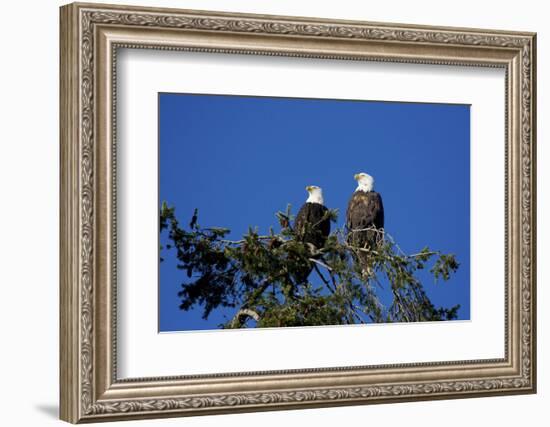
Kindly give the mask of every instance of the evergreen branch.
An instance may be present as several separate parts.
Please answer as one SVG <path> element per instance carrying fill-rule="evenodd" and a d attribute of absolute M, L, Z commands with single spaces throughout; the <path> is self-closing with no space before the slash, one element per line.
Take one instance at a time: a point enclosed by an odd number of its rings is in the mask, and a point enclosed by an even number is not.
<path fill-rule="evenodd" d="M 458 305 L 448 308 L 434 307 L 416 273 L 426 267 L 433 278 L 447 280 L 460 267 L 454 256 L 426 248 L 411 254 L 406 254 L 386 230 L 371 227 L 357 230 L 335 229 L 321 249 L 296 237 L 291 222 L 293 217 L 289 206 L 285 212 L 277 212 L 280 228 L 278 233 L 271 227 L 268 234 L 259 234 L 257 229 L 251 229 L 238 240 L 227 240 L 230 229 L 218 227 L 201 227 L 198 222 L 198 210 L 194 211 L 188 229 L 182 228 L 175 215 L 175 208 L 163 203 L 160 212 L 160 228 L 171 243 L 161 246 L 161 251 L 175 251 L 178 268 L 187 274 L 179 293 L 182 311 L 202 307 L 205 320 L 215 308 L 237 308 L 234 316 L 224 327 L 245 327 L 247 319 L 253 319 L 257 326 L 291 326 L 348 324 L 389 321 L 416 321 L 453 319 L 457 317 Z M 361 247 L 351 244 L 348 235 L 366 231 L 376 233 L 381 237 L 374 247 Z M 384 292 L 391 294 L 392 303 L 386 308 L 380 299 Z M 334 220 L 338 212 L 331 211 L 324 214 Z M 308 277 L 314 269 L 316 276 Z"/>

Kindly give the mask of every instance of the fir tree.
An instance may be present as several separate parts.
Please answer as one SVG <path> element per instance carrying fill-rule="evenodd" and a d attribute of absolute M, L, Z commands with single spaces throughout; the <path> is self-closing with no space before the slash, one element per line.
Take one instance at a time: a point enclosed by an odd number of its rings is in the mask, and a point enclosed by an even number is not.
<path fill-rule="evenodd" d="M 187 227 L 182 227 L 175 215 L 175 208 L 163 203 L 160 212 L 160 231 L 167 233 L 169 244 L 160 250 L 174 250 L 178 267 L 185 277 L 178 295 L 181 300 L 180 308 L 187 311 L 201 306 L 203 319 L 207 319 L 212 311 L 220 307 L 229 308 L 235 314 L 220 327 L 226 328 L 302 326 L 394 322 L 436 321 L 456 319 L 459 305 L 448 308 L 434 306 L 417 276 L 418 271 L 428 268 L 435 280 L 447 280 L 460 267 L 454 255 L 431 250 L 427 247 L 413 254 L 405 254 L 392 237 L 382 229 L 375 231 L 384 234 L 380 244 L 374 250 L 348 245 L 344 230 L 338 229 L 332 232 L 322 248 L 301 242 L 294 233 L 290 206 L 283 212 L 278 212 L 279 232 L 270 229 L 268 234 L 262 235 L 255 229 L 251 229 L 239 240 L 228 240 L 229 228 L 201 227 L 198 221 L 198 210 L 194 212 Z M 304 269 L 314 266 L 309 280 L 305 282 L 295 280 Z M 359 253 L 368 255 L 369 263 L 367 271 L 356 262 Z M 337 217 L 337 210 L 329 210 L 326 215 L 335 223 Z M 390 295 L 391 302 L 384 305 L 380 299 L 383 292 Z"/>

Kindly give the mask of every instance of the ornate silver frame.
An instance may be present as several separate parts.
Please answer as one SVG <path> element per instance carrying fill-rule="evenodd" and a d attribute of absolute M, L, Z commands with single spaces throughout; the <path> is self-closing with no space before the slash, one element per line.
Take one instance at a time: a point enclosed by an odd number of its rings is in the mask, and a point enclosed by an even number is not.
<path fill-rule="evenodd" d="M 61 7 L 60 134 L 61 138 L 60 299 L 60 417 L 71 423 L 266 410 L 528 393 L 536 392 L 536 292 L 535 49 L 535 33 L 433 27 L 346 21 L 88 4 L 73 4 Z M 506 71 L 506 207 L 506 338 L 504 359 L 324 369 L 262 372 L 185 377 L 118 380 L 116 373 L 116 262 L 115 155 L 114 151 L 116 62 L 117 47 L 145 48 L 340 59 L 503 67 Z"/>

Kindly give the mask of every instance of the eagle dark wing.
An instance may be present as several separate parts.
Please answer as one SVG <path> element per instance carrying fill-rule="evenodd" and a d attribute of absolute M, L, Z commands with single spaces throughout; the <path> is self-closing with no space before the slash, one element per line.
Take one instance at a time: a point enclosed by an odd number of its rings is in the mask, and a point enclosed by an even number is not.
<path fill-rule="evenodd" d="M 375 192 L 371 192 L 355 191 L 348 204 L 346 219 L 346 226 L 348 233 L 348 242 L 359 247 L 372 247 L 380 240 L 381 234 L 375 231 L 353 231 L 356 230 L 363 230 L 369 228 L 384 229 L 384 212 L 382 199 L 379 193 Z"/>
<path fill-rule="evenodd" d="M 303 204 L 296 217 L 295 224 L 295 233 L 298 239 L 307 243 L 311 243 L 317 248 L 323 247 L 330 232 L 330 218 L 326 215 L 328 210 L 325 206 L 318 203 L 308 203 Z"/>

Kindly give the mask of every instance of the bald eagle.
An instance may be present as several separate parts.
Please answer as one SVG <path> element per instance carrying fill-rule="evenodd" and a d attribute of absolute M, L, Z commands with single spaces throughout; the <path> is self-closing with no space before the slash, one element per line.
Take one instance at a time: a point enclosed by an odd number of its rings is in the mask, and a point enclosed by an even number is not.
<path fill-rule="evenodd" d="M 309 194 L 308 198 L 297 214 L 294 225 L 295 236 L 299 241 L 313 245 L 317 249 L 321 249 L 324 245 L 330 232 L 330 219 L 328 215 L 328 210 L 324 205 L 323 193 L 321 188 L 317 186 L 309 186 L 305 188 Z M 306 281 L 313 267 L 309 265 L 297 275 L 297 282 L 301 283 Z"/>
<path fill-rule="evenodd" d="M 365 173 L 359 173 L 354 176 L 358 183 L 358 186 L 349 201 L 348 205 L 346 218 L 347 240 L 348 244 L 357 247 L 367 249 L 375 249 L 383 239 L 384 217 L 384 212 L 382 200 L 380 194 L 374 191 L 374 178 Z M 370 270 L 368 264 L 369 260 L 368 253 L 360 252 L 356 255 L 364 273 Z"/>

